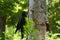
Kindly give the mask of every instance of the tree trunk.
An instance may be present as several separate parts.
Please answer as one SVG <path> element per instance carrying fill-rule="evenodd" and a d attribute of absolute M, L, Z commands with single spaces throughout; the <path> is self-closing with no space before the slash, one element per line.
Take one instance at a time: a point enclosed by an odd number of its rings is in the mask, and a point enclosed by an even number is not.
<path fill-rule="evenodd" d="M 46 7 L 46 0 L 29 0 L 29 17 L 32 18 L 35 24 L 34 29 L 37 29 L 39 31 L 37 32 L 32 34 L 35 39 L 36 37 L 36 40 L 46 40 L 45 36 L 46 38 L 46 24 L 48 21 L 47 17 L 46 16 L 46 10 L 47 12 Z M 30 36 L 29 35 L 27 40 L 31 40 L 32 37 Z"/>
<path fill-rule="evenodd" d="M 5 33 L 5 29 L 6 17 L 5 16 L 0 16 L 0 40 L 5 40 L 5 36 L 4 31 Z"/>

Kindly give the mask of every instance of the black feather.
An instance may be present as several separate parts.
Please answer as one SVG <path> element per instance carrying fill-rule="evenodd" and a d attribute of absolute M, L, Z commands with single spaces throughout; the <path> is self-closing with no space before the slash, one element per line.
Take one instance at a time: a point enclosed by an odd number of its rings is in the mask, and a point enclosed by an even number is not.
<path fill-rule="evenodd" d="M 25 14 L 28 14 L 24 11 L 23 10 L 22 15 L 19 19 L 18 24 L 17 24 L 15 33 L 19 30 L 21 30 L 21 37 L 23 40 L 24 34 L 24 29 L 23 25 L 27 24 L 26 23 L 25 18 L 27 15 Z"/>

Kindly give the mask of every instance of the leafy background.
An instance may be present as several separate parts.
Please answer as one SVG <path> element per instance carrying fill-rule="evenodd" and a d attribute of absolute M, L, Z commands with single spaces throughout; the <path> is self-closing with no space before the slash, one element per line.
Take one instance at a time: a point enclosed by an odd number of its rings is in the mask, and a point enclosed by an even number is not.
<path fill-rule="evenodd" d="M 28 11 L 28 0 L 0 0 L 0 16 L 3 15 L 5 15 L 7 17 L 6 22 L 6 27 L 5 36 L 5 40 L 21 40 L 20 37 L 21 39 L 20 35 L 21 35 L 19 31 L 15 34 L 16 33 L 14 33 L 16 29 L 16 25 L 20 16 L 21 16 L 21 13 L 23 10 Z M 60 0 L 46 0 L 47 8 L 48 8 L 47 13 L 48 16 L 47 16 L 49 20 L 50 24 L 51 33 L 47 32 L 47 38 L 46 36 L 47 40 L 59 40 L 60 38 Z M 30 35 L 32 32 L 30 29 L 30 27 L 34 25 L 33 21 L 32 20 L 31 18 L 29 22 L 28 17 L 27 15 L 26 20 L 27 24 L 24 26 L 27 33 L 28 30 Z M 25 36 L 23 40 L 27 39 L 26 38 L 26 34 L 25 32 Z"/>

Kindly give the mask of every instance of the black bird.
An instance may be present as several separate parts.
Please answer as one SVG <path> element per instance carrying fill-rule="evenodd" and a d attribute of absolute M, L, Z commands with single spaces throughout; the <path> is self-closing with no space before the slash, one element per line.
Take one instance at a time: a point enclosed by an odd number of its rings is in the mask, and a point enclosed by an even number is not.
<path fill-rule="evenodd" d="M 15 34 L 19 29 L 21 32 L 21 37 L 23 40 L 24 36 L 24 29 L 23 25 L 25 25 L 26 24 L 25 17 L 27 17 L 26 13 L 27 15 L 27 12 L 23 11 L 21 17 L 19 18 L 18 25 L 17 23 Z"/>

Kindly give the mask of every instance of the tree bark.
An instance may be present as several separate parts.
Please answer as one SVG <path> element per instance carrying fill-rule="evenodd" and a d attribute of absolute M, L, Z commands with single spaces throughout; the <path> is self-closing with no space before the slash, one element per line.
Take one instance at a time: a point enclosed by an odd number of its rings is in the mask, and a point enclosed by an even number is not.
<path fill-rule="evenodd" d="M 1 36 L 0 40 L 5 40 L 5 34 L 4 31 L 5 33 L 5 29 L 6 17 L 5 16 L 0 16 L 0 38 Z"/>
<path fill-rule="evenodd" d="M 46 8 L 46 0 L 29 0 L 29 17 L 32 18 L 35 24 L 34 26 L 35 27 L 33 28 L 38 30 L 38 32 L 32 34 L 35 39 L 36 37 L 36 40 L 46 40 L 46 23 L 48 23 L 48 20 L 46 16 L 47 9 Z M 29 35 L 27 40 L 31 40 L 32 37 L 30 36 Z"/>

